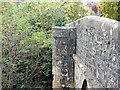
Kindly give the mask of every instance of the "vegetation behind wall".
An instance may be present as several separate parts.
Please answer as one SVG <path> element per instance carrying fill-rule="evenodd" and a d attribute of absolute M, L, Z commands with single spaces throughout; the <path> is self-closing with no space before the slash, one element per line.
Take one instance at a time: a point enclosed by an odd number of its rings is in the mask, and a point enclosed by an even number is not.
<path fill-rule="evenodd" d="M 120 1 L 118 2 L 105 2 L 103 1 L 99 3 L 99 6 L 102 8 L 99 8 L 99 13 L 101 13 L 101 11 L 104 15 L 104 17 L 112 19 L 119 21 L 120 21 Z"/>

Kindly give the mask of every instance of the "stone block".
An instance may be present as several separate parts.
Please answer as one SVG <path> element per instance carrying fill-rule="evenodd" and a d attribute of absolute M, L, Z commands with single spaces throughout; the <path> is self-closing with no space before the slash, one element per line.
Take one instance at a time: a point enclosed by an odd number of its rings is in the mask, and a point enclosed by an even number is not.
<path fill-rule="evenodd" d="M 52 66 L 54 67 L 53 70 L 54 75 L 68 76 L 71 77 L 73 76 L 73 62 L 68 60 L 62 61 L 56 60 L 58 61 L 53 61 Z M 59 72 L 61 73 L 58 73 Z"/>
<path fill-rule="evenodd" d="M 73 27 L 68 28 L 70 27 L 53 27 L 52 31 L 53 35 L 53 37 L 70 37 L 68 38 L 73 37 L 73 39 L 75 35 L 76 37 L 76 29 Z"/>

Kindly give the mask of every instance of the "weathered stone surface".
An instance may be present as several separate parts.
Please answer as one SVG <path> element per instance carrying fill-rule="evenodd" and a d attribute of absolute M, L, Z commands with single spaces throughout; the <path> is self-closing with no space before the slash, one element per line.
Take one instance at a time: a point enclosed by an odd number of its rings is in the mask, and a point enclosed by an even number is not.
<path fill-rule="evenodd" d="M 0 38 L 0 90 L 2 89 L 2 84 L 1 86 L 2 80 L 2 45 L 1 41 L 2 43 L 2 38 Z M 2 34 L 2 27 L 0 27 L 0 37 Z M 0 20 L 2 20 L 2 15 L 0 13 Z M 0 24 L 1 26 L 1 21 Z"/>
<path fill-rule="evenodd" d="M 76 28 L 74 27 L 59 27 L 61 28 L 57 27 L 53 27 L 52 31 L 53 33 L 53 37 L 62 37 L 75 38 L 76 34 Z"/>
<path fill-rule="evenodd" d="M 62 88 L 66 87 L 73 88 L 73 56 L 72 58 L 73 53 L 75 53 L 76 37 L 76 28 L 72 27 L 71 28 L 67 27 L 53 27 L 53 49 L 52 60 L 53 58 L 52 65 L 53 67 L 52 72 L 54 76 L 53 85 L 54 88 Z"/>
<path fill-rule="evenodd" d="M 88 16 L 80 19 L 67 25 L 67 27 L 61 27 L 53 28 L 53 54 L 53 62 L 56 63 L 62 60 L 63 64 L 57 65 L 59 64 L 53 64 L 53 67 L 58 68 L 59 66 L 60 70 L 56 69 L 58 70 L 53 69 L 54 73 L 55 71 L 54 75 L 57 75 L 62 76 L 62 73 L 64 73 L 69 71 L 69 76 L 71 79 L 73 74 L 71 74 L 70 73 L 70 69 L 71 71 L 71 73 L 75 72 L 74 76 L 73 77 L 75 82 L 75 88 L 81 88 L 84 80 L 88 81 L 87 82 L 88 88 L 120 88 L 120 22 L 113 20 L 105 18 L 94 16 Z M 65 64 L 63 63 L 71 64 L 67 62 L 70 61 L 73 63 L 72 55 L 75 61 L 74 66 L 74 68 L 72 64 L 72 69 L 69 64 L 66 68 L 67 70 L 64 69 L 63 72 L 62 71 L 62 69 L 64 65 Z M 60 73 L 57 72 L 61 71 L 60 72 Z M 75 30 L 76 27 L 76 32 Z"/>

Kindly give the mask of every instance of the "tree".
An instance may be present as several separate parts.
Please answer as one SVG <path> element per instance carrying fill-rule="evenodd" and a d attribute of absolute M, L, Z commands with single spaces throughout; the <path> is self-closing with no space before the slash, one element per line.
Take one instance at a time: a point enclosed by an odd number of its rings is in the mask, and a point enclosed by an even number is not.
<path fill-rule="evenodd" d="M 64 9 L 65 16 L 66 16 L 68 20 L 70 20 L 74 21 L 82 17 L 86 16 L 86 14 L 88 11 L 88 10 L 84 8 L 83 3 L 79 2 L 71 2 L 73 3 L 69 2 L 66 2 L 62 4 L 62 8 Z M 80 17 L 79 15 L 80 13 Z"/>
<path fill-rule="evenodd" d="M 91 8 L 92 12 L 93 10 L 96 15 L 98 12 L 98 8 L 101 8 L 97 6 L 98 3 L 89 2 L 88 0 L 87 5 L 87 6 Z"/>
<path fill-rule="evenodd" d="M 120 1 L 118 2 L 100 2 L 99 5 L 101 8 L 99 8 L 99 13 L 101 13 L 101 11 L 104 15 L 104 17 L 116 20 L 120 21 Z"/>

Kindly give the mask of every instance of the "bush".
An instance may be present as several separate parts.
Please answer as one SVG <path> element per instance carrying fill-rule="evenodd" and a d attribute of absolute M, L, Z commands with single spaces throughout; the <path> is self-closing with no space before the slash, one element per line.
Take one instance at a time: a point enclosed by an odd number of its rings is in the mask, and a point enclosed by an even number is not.
<path fill-rule="evenodd" d="M 51 67 L 52 69 L 51 63 L 52 47 L 51 43 L 52 39 L 52 34 L 51 36 L 52 31 L 50 30 L 45 30 L 45 27 L 41 27 L 41 28 L 37 26 L 38 16 L 36 12 L 34 10 L 35 7 L 33 7 L 30 5 L 35 3 L 22 3 L 24 4 L 18 3 L 20 4 L 13 3 L 9 4 L 9 3 L 5 3 L 5 4 L 8 8 L 11 7 L 11 8 L 6 10 L 3 15 L 3 21 L 2 25 L 3 31 L 3 46 L 2 50 L 3 58 L 3 87 L 6 88 L 10 88 L 14 87 L 18 88 L 33 87 L 43 86 L 44 87 L 51 87 L 52 81 L 52 76 Z M 42 18 L 44 19 L 45 17 L 48 18 L 46 16 Z M 52 29 L 50 28 L 48 27 L 48 29 Z M 47 81 L 47 83 L 44 82 Z"/>
<path fill-rule="evenodd" d="M 120 9 L 119 11 L 120 7 L 119 8 L 120 4 L 120 1 L 118 2 L 100 2 L 99 6 L 102 8 L 99 9 L 99 13 L 101 13 L 101 11 L 104 15 L 104 17 L 116 20 L 120 21 Z"/>
<path fill-rule="evenodd" d="M 64 26 L 72 21 L 73 20 L 68 20 L 64 18 L 66 17 L 60 17 L 56 19 L 54 25 L 55 26 Z"/>

